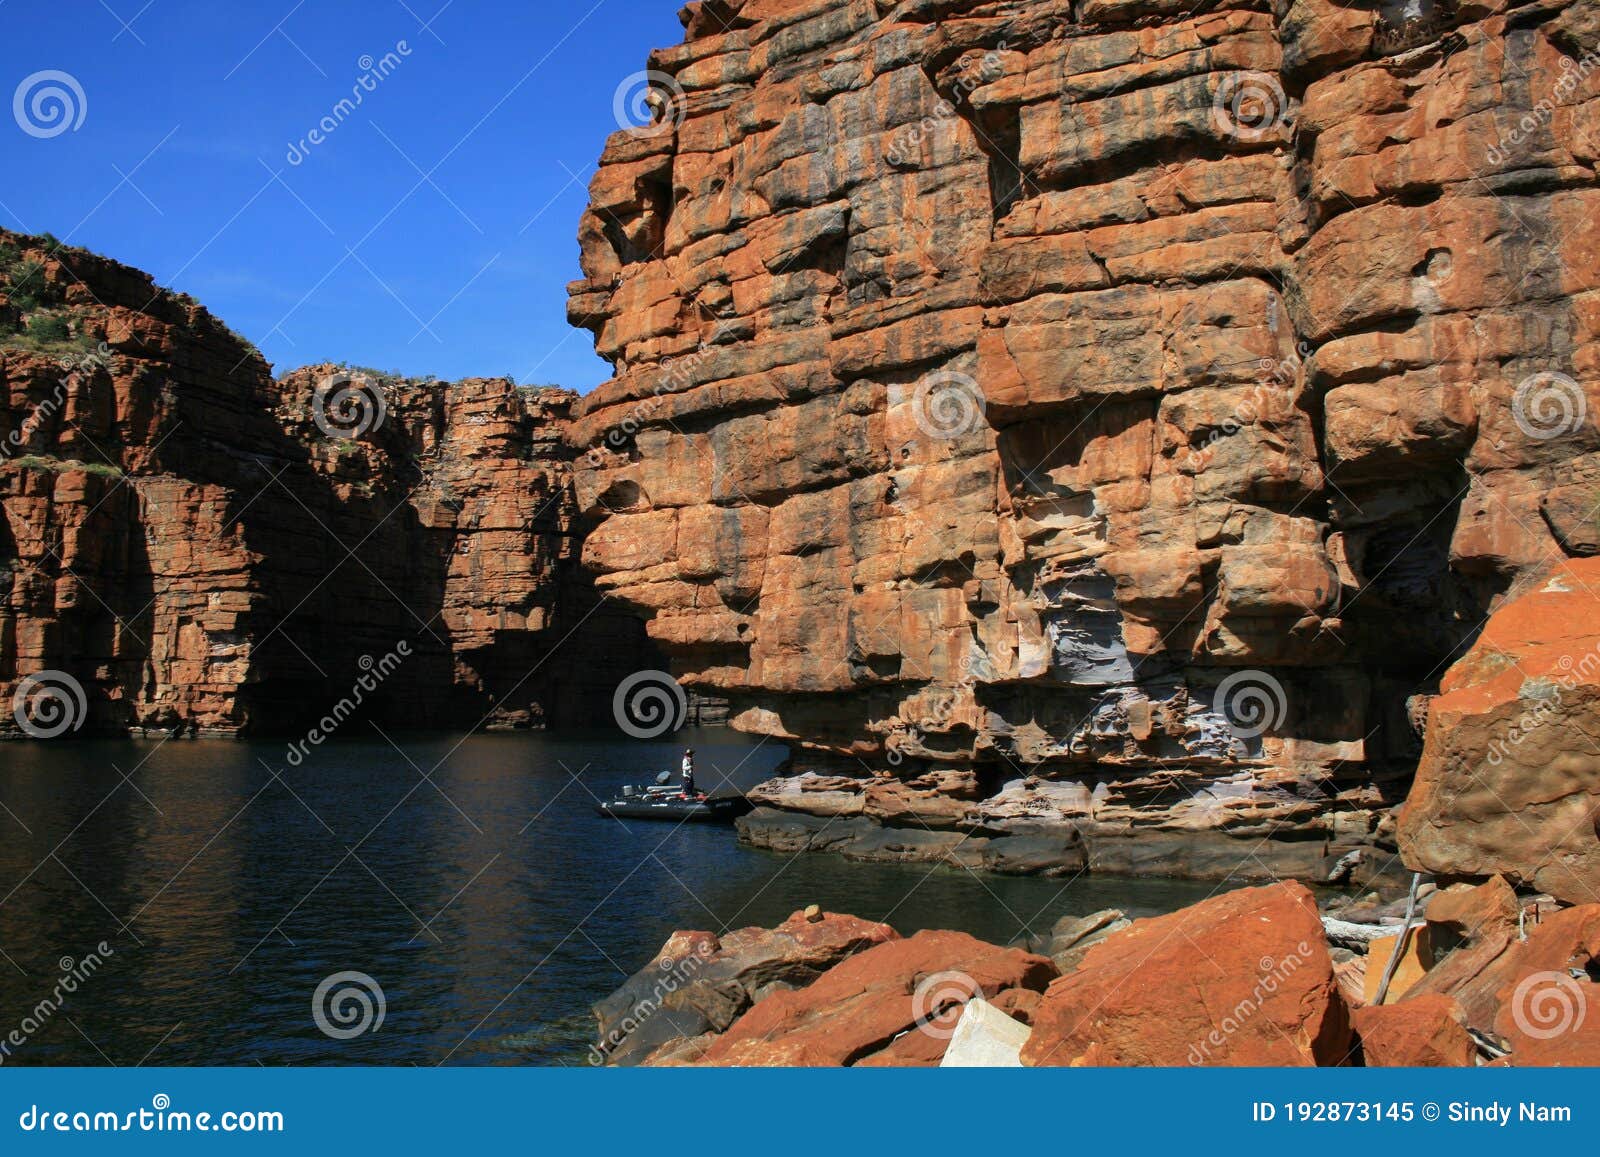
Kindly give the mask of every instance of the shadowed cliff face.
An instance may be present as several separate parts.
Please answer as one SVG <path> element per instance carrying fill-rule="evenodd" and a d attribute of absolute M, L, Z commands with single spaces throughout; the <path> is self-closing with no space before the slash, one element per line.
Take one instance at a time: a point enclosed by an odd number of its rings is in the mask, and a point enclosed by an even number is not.
<path fill-rule="evenodd" d="M 1343 6 L 1324 0 L 1191 6 L 1139 0 L 1028 3 L 729 0 L 686 7 L 687 42 L 654 54 L 658 121 L 609 140 L 581 228 L 584 268 L 569 307 L 618 376 L 579 403 L 571 430 L 583 515 L 599 520 L 583 551 L 599 586 L 636 606 L 687 684 L 734 698 L 737 727 L 798 742 L 797 777 L 767 785 L 744 835 L 760 843 L 1037 870 L 1144 864 L 1120 837 L 1141 831 L 1150 861 L 1178 871 L 1226 872 L 1268 834 L 1257 864 L 1316 875 L 1372 841 L 1393 846 L 1390 813 L 1414 769 L 1423 701 L 1493 607 L 1569 554 L 1593 552 L 1600 469 L 1595 423 L 1600 121 L 1599 23 L 1590 4 Z M 886 838 L 868 820 L 911 829 Z"/>
<path fill-rule="evenodd" d="M 577 564 L 576 513 L 562 431 L 576 396 L 560 389 L 520 389 L 504 379 L 431 384 L 319 366 L 274 381 L 259 355 L 193 302 L 158 290 L 145 275 L 83 252 L 0 233 L 0 452 L 0 732 L 18 731 L 13 705 L 19 686 L 48 671 L 70 698 L 80 687 L 87 732 L 150 730 L 227 734 L 308 727 L 366 679 L 357 713 L 391 727 L 535 726 L 609 719 L 611 689 L 651 654 L 638 620 L 602 602 Z M 51 684 L 34 682 L 17 701 L 43 707 Z"/>

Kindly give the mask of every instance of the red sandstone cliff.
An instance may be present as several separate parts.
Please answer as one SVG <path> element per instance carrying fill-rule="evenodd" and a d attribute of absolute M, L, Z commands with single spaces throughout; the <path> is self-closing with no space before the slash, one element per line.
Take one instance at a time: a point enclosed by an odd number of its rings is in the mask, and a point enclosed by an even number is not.
<path fill-rule="evenodd" d="M 650 652 L 636 619 L 601 601 L 575 564 L 580 540 L 563 431 L 576 395 L 559 389 L 519 389 L 507 380 L 421 383 L 318 366 L 275 381 L 260 356 L 195 303 L 157 289 L 146 275 L 89 254 L 0 233 L 0 508 L 0 732 L 17 731 L 11 706 L 19 683 L 42 671 L 62 671 L 83 688 L 88 733 L 146 729 L 225 734 L 297 726 L 318 717 L 373 665 L 404 643 L 409 652 L 366 703 L 372 717 L 401 726 L 533 725 L 609 719 L 611 688 Z M 546 662 L 559 645 L 569 658 Z"/>
<path fill-rule="evenodd" d="M 1409 24 L 1402 5 L 1226 0 L 1203 11 L 1161 0 L 707 0 L 685 8 L 686 43 L 654 54 L 661 121 L 608 142 L 580 231 L 586 279 L 572 286 L 570 311 L 618 373 L 576 407 L 582 511 L 600 522 L 583 549 L 599 585 L 637 608 L 687 684 L 733 697 L 738 727 L 797 743 L 796 776 L 767 786 L 743 833 L 759 844 L 1035 870 L 1158 865 L 1165 871 L 1323 874 L 1371 842 L 1393 847 L 1392 814 L 1417 758 L 1414 718 L 1489 611 L 1567 556 L 1596 551 L 1599 228 L 1600 20 L 1594 3 L 1425 2 Z"/>

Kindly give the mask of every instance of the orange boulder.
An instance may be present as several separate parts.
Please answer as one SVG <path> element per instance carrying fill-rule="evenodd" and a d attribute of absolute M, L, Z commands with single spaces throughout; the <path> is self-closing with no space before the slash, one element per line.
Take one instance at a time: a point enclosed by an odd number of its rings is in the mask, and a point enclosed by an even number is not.
<path fill-rule="evenodd" d="M 1463 1013 L 1458 1003 L 1448 996 L 1427 994 L 1398 1003 L 1357 1009 L 1352 1015 L 1354 1030 L 1359 1037 L 1366 1065 L 1379 1067 L 1450 1066 L 1470 1066 L 1475 1062 L 1476 1048 L 1465 1027 Z"/>
<path fill-rule="evenodd" d="M 1034 1033 L 1022 1053 L 1024 1065 L 1330 1065 L 1345 1061 L 1350 1041 L 1349 1017 L 1338 988 L 1314 899 L 1301 884 L 1285 883 L 1230 892 L 1168 915 L 1141 920 L 1090 949 L 1079 968 L 1051 985 L 1033 1018 Z"/>
<path fill-rule="evenodd" d="M 955 1028 L 962 1006 L 976 995 L 992 1001 L 1013 989 L 1042 990 L 1057 973 L 1048 959 L 1013 948 L 1000 948 L 957 931 L 922 931 L 909 938 L 880 944 L 843 961 L 806 988 L 774 993 L 752 1007 L 705 1052 L 700 1064 L 743 1066 L 840 1066 L 867 1062 L 921 1065 L 937 1064 Z"/>

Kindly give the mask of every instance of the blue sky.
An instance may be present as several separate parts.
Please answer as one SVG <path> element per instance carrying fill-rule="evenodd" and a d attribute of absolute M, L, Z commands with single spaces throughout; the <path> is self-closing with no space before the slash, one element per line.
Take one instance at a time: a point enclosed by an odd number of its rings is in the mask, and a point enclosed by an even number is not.
<path fill-rule="evenodd" d="M 151 272 L 160 283 L 192 294 L 261 348 L 279 372 L 328 359 L 448 378 L 505 374 L 587 390 L 610 376 L 587 335 L 565 323 L 565 285 L 578 276 L 576 229 L 598 154 L 617 123 L 613 96 L 625 78 L 644 69 L 649 49 L 682 41 L 677 0 L 147 0 L 0 0 L 0 96 L 12 99 L 0 126 L 0 225 L 29 232 L 48 232 Z M 34 121 L 30 96 L 63 82 L 27 79 L 45 70 L 67 73 L 83 91 L 81 124 L 48 137 L 31 135 L 17 118 L 16 93 L 34 133 L 62 128 L 47 111 Z M 336 127 L 290 162 L 289 153 L 330 115 Z M 360 106 L 336 114 L 334 106 L 360 89 Z"/>

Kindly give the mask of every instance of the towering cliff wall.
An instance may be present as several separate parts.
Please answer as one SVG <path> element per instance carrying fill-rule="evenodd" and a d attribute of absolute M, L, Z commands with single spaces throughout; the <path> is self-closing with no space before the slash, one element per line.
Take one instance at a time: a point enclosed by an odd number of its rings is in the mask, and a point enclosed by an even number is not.
<path fill-rule="evenodd" d="M 767 785 L 744 837 L 758 843 L 1037 870 L 1160 865 L 1204 874 L 1345 871 L 1371 843 L 1392 846 L 1393 811 L 1413 772 L 1426 698 L 1493 608 L 1566 556 L 1596 551 L 1600 156 L 1600 7 L 1592 3 L 1379 3 L 1123 0 L 708 0 L 685 7 L 686 42 L 649 60 L 653 122 L 608 142 L 580 231 L 586 280 L 572 286 L 570 313 L 617 369 L 615 379 L 579 403 L 571 430 L 582 513 L 600 521 L 583 552 L 600 585 L 638 608 L 686 683 L 733 698 L 736 726 L 797 744 L 795 776 Z"/>
<path fill-rule="evenodd" d="M 391 726 L 523 726 L 608 719 L 614 684 L 651 654 L 637 619 L 602 601 L 576 566 L 579 537 L 563 430 L 576 396 L 561 389 L 520 389 L 504 379 L 429 384 L 318 366 L 275 381 L 260 356 L 194 302 L 158 290 L 147 276 L 90 254 L 0 233 L 0 603 L 0 732 L 51 706 L 49 681 L 28 683 L 42 672 L 62 673 L 82 690 L 81 706 L 57 698 L 90 733 L 147 730 L 227 734 L 298 727 L 320 717 L 377 665 L 383 677 L 361 709 Z M 53 717 L 36 719 L 35 732 L 57 725 Z"/>

